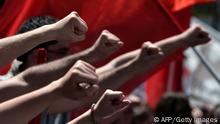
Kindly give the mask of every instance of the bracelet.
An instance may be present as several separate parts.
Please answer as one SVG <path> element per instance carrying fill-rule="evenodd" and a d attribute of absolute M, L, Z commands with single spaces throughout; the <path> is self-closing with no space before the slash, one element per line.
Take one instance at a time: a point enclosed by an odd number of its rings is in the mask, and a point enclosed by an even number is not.
<path fill-rule="evenodd" d="M 98 123 L 95 118 L 94 111 L 95 104 L 92 104 L 90 110 L 91 108 L 91 117 L 93 124 L 98 124 Z"/>

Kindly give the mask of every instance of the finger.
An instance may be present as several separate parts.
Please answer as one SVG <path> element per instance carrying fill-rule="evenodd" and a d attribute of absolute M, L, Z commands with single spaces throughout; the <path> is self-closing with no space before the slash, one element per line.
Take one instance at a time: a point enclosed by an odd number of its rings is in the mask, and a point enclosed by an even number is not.
<path fill-rule="evenodd" d="M 76 35 L 84 35 L 85 33 L 88 29 L 86 22 L 82 19 L 81 18 L 77 12 L 74 11 L 69 14 L 71 21 L 72 24 L 73 22 L 73 30 Z"/>
<path fill-rule="evenodd" d="M 160 50 L 158 49 L 160 48 L 154 47 L 148 47 L 150 48 L 146 48 L 145 53 L 145 54 L 149 55 L 153 55 L 158 54 Z"/>
<path fill-rule="evenodd" d="M 196 31 L 201 31 L 202 30 L 200 26 L 196 25 L 198 26 L 193 27 L 192 29 Z"/>
<path fill-rule="evenodd" d="M 142 52 L 143 54 L 150 55 L 158 54 L 161 50 L 160 48 L 149 42 L 146 43 L 145 42 L 142 46 L 142 50 L 143 48 Z"/>
<path fill-rule="evenodd" d="M 88 29 L 88 27 L 85 21 L 79 16 L 76 17 L 72 19 L 75 19 L 73 21 L 74 25 L 74 29 L 78 29 L 76 30 L 73 31 L 76 32 L 77 32 L 81 34 L 81 35 L 86 33 Z"/>
<path fill-rule="evenodd" d="M 78 60 L 79 61 L 85 65 L 85 66 L 89 68 L 93 71 L 95 72 L 96 70 L 96 68 L 90 64 L 84 61 Z"/>
<path fill-rule="evenodd" d="M 209 33 L 203 30 L 202 29 L 201 33 L 206 36 L 210 35 L 209 34 Z"/>
<path fill-rule="evenodd" d="M 73 70 L 72 73 L 72 77 L 74 82 L 75 80 L 77 84 L 78 82 L 77 86 L 78 85 L 80 84 L 78 83 L 87 83 L 91 85 L 99 83 L 98 82 L 98 78 L 95 76 L 89 74 L 83 73 L 77 70 Z"/>
<path fill-rule="evenodd" d="M 123 45 L 115 45 L 113 46 L 108 48 L 106 51 L 110 52 L 108 53 L 114 52 L 121 48 Z"/>
<path fill-rule="evenodd" d="M 90 70 L 91 72 L 95 73 L 96 70 L 95 67 L 92 66 L 87 63 L 80 60 L 79 61 L 78 60 L 76 64 L 78 64 L 74 67 L 79 68 L 86 68 Z"/>
<path fill-rule="evenodd" d="M 119 39 L 117 36 L 105 29 L 105 30 L 102 31 L 101 36 L 102 36 L 107 39 L 110 40 L 120 41 L 120 37 Z"/>
<path fill-rule="evenodd" d="M 91 98 L 97 95 L 99 87 L 98 85 L 90 85 L 86 83 L 80 83 L 80 86 L 79 93 L 81 97 L 87 97 Z"/>
<path fill-rule="evenodd" d="M 111 101 L 117 99 L 121 99 L 119 98 L 123 97 L 123 93 L 120 91 L 109 91 L 108 93 L 108 90 L 105 94 L 106 97 Z"/>
<path fill-rule="evenodd" d="M 204 44 L 212 40 L 210 39 L 212 38 L 207 37 L 209 38 L 200 39 L 200 42 Z"/>
<path fill-rule="evenodd" d="M 112 100 L 111 102 L 113 106 L 121 104 L 122 100 L 123 101 L 125 97 L 126 96 L 122 95 L 121 96 Z"/>
<path fill-rule="evenodd" d="M 72 40 L 75 41 L 81 41 L 85 40 L 86 36 L 83 34 L 84 35 L 79 35 L 76 34 L 72 35 Z"/>
<path fill-rule="evenodd" d="M 94 76 L 98 78 L 98 75 L 93 71 L 84 65 L 82 65 L 79 67 L 74 68 L 74 69 L 78 70 L 83 73 L 87 73 L 86 74 Z"/>
<path fill-rule="evenodd" d="M 90 88 L 85 89 L 85 91 L 87 95 L 87 96 L 92 97 L 96 96 L 98 92 L 99 86 L 97 85 L 93 85 L 89 87 Z"/>
<path fill-rule="evenodd" d="M 117 46 L 122 46 L 124 43 L 121 41 L 119 40 L 115 40 L 111 39 L 109 40 L 105 40 L 104 45 L 108 47 Z"/>
<path fill-rule="evenodd" d="M 84 65 L 81 65 L 81 66 L 80 70 L 85 73 L 90 74 L 98 78 L 98 76 L 95 71 L 91 70 L 91 69 Z"/>
<path fill-rule="evenodd" d="M 198 38 L 204 38 L 208 37 L 209 34 L 205 32 L 201 32 L 198 34 Z"/>
<path fill-rule="evenodd" d="M 124 100 L 121 102 L 122 103 L 116 106 L 114 106 L 114 109 L 120 111 L 125 109 L 129 106 L 131 102 L 128 100 Z"/>
<path fill-rule="evenodd" d="M 79 76 L 81 76 L 81 81 L 87 83 L 91 85 L 98 84 L 98 80 L 97 76 L 90 75 L 90 74 L 83 73 Z"/>
<path fill-rule="evenodd" d="M 73 68 L 73 69 L 77 69 L 85 73 L 91 74 L 95 76 L 97 76 L 95 71 L 96 71 L 95 67 L 94 67 L 91 65 L 83 61 L 79 60 L 75 63 L 75 64 Z"/>

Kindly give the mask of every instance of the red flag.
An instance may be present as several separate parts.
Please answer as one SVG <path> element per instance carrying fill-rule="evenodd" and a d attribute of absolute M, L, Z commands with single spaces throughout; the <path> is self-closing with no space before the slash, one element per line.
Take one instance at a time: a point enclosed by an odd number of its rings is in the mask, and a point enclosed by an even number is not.
<path fill-rule="evenodd" d="M 102 64 L 106 63 L 114 57 L 118 55 L 135 49 L 140 48 L 141 44 L 146 41 L 152 41 L 154 42 L 160 40 L 178 33 L 179 32 L 176 27 L 172 25 L 172 22 L 168 21 L 161 10 L 161 9 L 154 0 L 142 0 L 138 1 L 134 0 L 119 0 L 115 1 L 107 0 L 83 0 L 85 1 L 77 0 L 48 0 L 46 3 L 45 0 L 26 0 L 25 7 L 22 7 L 22 11 L 17 9 L 17 11 L 21 11 L 17 16 L 18 19 L 7 27 L 7 29 L 10 29 L 8 34 L 12 34 L 16 32 L 19 26 L 23 21 L 32 16 L 42 15 L 49 14 L 56 17 L 61 18 L 68 14 L 70 12 L 74 10 L 78 12 L 87 23 L 89 28 L 86 41 L 79 45 L 83 48 L 90 46 L 96 39 L 104 28 L 109 30 L 121 38 L 121 40 L 125 42 L 126 45 L 122 48 L 120 52 L 109 59 L 101 63 Z M 126 86 L 123 90 L 129 92 L 142 82 L 136 81 L 132 81 L 132 83 Z M 3 19 L 7 20 L 8 17 L 4 16 Z M 17 4 L 20 5 L 19 0 Z M 16 2 L 9 0 L 7 1 Z M 154 18 L 157 17 L 157 19 Z"/>
<path fill-rule="evenodd" d="M 197 4 L 204 4 L 209 3 L 216 2 L 216 0 L 161 0 L 168 8 L 174 12 L 180 11 L 187 8 Z"/>
<path fill-rule="evenodd" d="M 98 64 L 102 65 L 118 55 L 135 49 L 140 48 L 141 44 L 146 41 L 157 41 L 179 33 L 179 31 L 176 27 L 171 21 L 167 19 L 167 15 L 165 14 L 163 9 L 158 4 L 156 0 L 119 0 L 115 1 L 109 0 L 62 0 L 22 0 L 7 0 L 7 4 L 4 5 L 9 7 L 11 13 L 15 12 L 14 18 L 12 20 L 9 14 L 2 16 L 0 20 L 9 20 L 5 28 L 0 27 L 0 31 L 6 32 L 4 34 L 10 35 L 15 34 L 20 25 L 24 22 L 23 21 L 32 16 L 35 16 L 49 14 L 58 18 L 61 18 L 65 16 L 69 13 L 74 10 L 78 12 L 87 23 L 89 27 L 89 32 L 88 30 L 86 41 L 79 44 L 81 49 L 88 47 L 95 41 L 103 29 L 108 29 L 113 33 L 120 37 L 121 40 L 125 42 L 125 46 L 121 50 L 121 51 L 111 57 L 107 60 Z M 124 92 L 128 93 L 141 83 L 147 78 L 145 74 L 143 76 L 129 82 L 121 88 Z M 162 82 L 166 82 L 167 73 L 166 73 L 169 66 L 167 64 L 171 60 L 162 62 L 161 66 L 164 66 L 163 71 L 158 74 L 154 76 L 154 79 L 161 79 Z M 149 85 L 154 84 L 160 86 L 160 83 L 156 82 L 158 80 L 154 80 L 148 81 Z M 10 3 L 14 3 L 18 7 L 13 8 Z M 179 71 L 179 68 L 174 67 L 174 71 Z M 158 69 L 153 70 L 152 74 L 159 70 Z M 1 9 L 2 14 L 3 12 L 8 9 Z M 175 77 L 179 74 L 175 74 L 174 78 Z"/>

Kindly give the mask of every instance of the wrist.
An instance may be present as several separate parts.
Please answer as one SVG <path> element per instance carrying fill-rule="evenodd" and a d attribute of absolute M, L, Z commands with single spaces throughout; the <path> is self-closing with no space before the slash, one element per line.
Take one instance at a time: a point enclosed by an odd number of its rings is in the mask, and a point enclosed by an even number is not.
<path fill-rule="evenodd" d="M 190 47 L 191 46 L 190 41 L 188 34 L 183 33 L 181 34 L 178 36 L 177 35 L 178 39 L 179 43 L 178 41 L 180 47 L 181 46 L 184 48 Z"/>
<path fill-rule="evenodd" d="M 52 96 L 56 99 L 58 99 L 62 97 L 61 88 L 59 84 L 59 80 L 55 81 L 52 82 L 52 83 L 47 86 L 46 86 L 48 91 L 49 91 Z"/>
<path fill-rule="evenodd" d="M 87 49 L 87 54 L 90 60 L 93 62 L 100 60 L 101 60 L 101 56 L 99 56 L 100 53 L 95 49 L 97 48 L 91 47 Z"/>
<path fill-rule="evenodd" d="M 96 111 L 95 104 L 92 104 L 90 110 L 91 122 L 92 120 L 93 124 L 101 124 L 102 121 L 101 116 L 98 115 Z"/>
<path fill-rule="evenodd" d="M 45 31 L 43 31 L 44 37 L 46 37 L 47 41 L 46 42 L 48 41 L 57 40 L 57 35 L 59 34 L 56 33 L 56 29 L 54 28 L 54 24 L 49 24 L 51 25 L 46 25 L 41 28 Z"/>

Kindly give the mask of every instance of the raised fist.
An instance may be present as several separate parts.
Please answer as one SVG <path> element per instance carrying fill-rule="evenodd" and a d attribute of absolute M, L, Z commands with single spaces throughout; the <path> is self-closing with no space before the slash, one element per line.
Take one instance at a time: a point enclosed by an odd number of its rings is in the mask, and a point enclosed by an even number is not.
<path fill-rule="evenodd" d="M 96 41 L 95 43 L 92 47 L 92 52 L 93 50 L 95 54 L 100 58 L 105 58 L 107 57 L 116 51 L 123 46 L 123 42 L 116 36 L 110 32 L 106 30 L 104 30 Z"/>
<path fill-rule="evenodd" d="M 105 119 L 107 119 L 116 113 L 125 109 L 129 106 L 130 102 L 131 101 L 125 100 L 125 97 L 122 92 L 118 91 L 106 90 L 105 92 L 96 104 L 95 103 L 94 110 L 94 114 L 96 121 L 101 122 L 99 123 L 104 123 L 105 121 Z"/>
<path fill-rule="evenodd" d="M 190 28 L 181 34 L 182 38 L 183 38 L 185 43 L 186 43 L 187 46 L 193 46 L 191 47 L 198 45 L 207 43 L 211 40 L 207 32 L 206 32 L 199 27 L 192 27 Z"/>
<path fill-rule="evenodd" d="M 150 42 L 146 42 L 144 43 L 143 43 L 141 48 L 140 53 L 137 57 L 138 60 L 144 62 L 150 60 L 155 59 L 159 57 L 162 57 L 163 53 L 161 49 L 155 45 Z"/>
<path fill-rule="evenodd" d="M 93 97 L 97 92 L 99 87 L 98 84 L 98 77 L 95 71 L 96 69 L 91 65 L 83 61 L 80 60 L 76 62 L 76 63 L 62 78 L 54 82 L 54 83 L 57 88 L 57 92 L 60 96 L 68 98 L 72 100 L 85 100 L 85 99 Z"/>
<path fill-rule="evenodd" d="M 61 41 L 62 44 L 62 42 L 66 44 L 67 44 L 71 42 L 75 42 L 84 40 L 85 38 L 85 33 L 87 32 L 88 28 L 86 22 L 82 19 L 80 17 L 77 12 L 71 12 L 71 13 L 59 21 L 51 25 L 52 29 L 54 33 L 53 32 L 53 37 L 55 37 L 55 40 Z"/>

